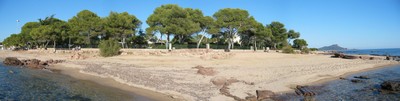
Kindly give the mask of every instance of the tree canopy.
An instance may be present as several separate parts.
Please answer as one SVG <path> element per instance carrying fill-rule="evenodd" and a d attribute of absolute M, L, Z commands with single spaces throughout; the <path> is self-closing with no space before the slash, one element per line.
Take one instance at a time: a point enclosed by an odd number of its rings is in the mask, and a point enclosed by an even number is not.
<path fill-rule="evenodd" d="M 99 34 L 102 34 L 103 27 L 102 23 L 102 19 L 96 14 L 88 10 L 82 10 L 75 16 L 68 20 L 68 24 L 71 28 L 67 37 L 78 41 L 75 41 L 75 44 L 85 44 L 89 46 L 91 46 L 91 40 L 92 38 L 96 38 Z"/>
<path fill-rule="evenodd" d="M 188 8 L 184 8 L 174 4 L 166 4 L 154 9 L 153 13 L 147 18 L 146 23 L 150 26 L 143 31 L 141 27 L 142 22 L 134 15 L 124 12 L 110 12 L 108 16 L 100 17 L 94 12 L 87 10 L 83 10 L 78 13 L 67 21 L 60 20 L 52 15 L 36 21 L 26 23 L 21 29 L 21 33 L 13 34 L 4 40 L 4 46 L 15 46 L 20 47 L 25 46 L 33 48 L 46 48 L 50 43 L 54 48 L 59 47 L 63 48 L 72 46 L 97 47 L 101 40 L 105 40 L 112 39 L 119 42 L 122 48 L 129 47 L 148 47 L 147 43 L 159 43 L 163 44 L 163 41 L 159 42 L 165 34 L 167 37 L 164 42 L 176 44 L 194 44 L 198 48 L 203 45 L 208 43 L 222 45 L 226 45 L 227 51 L 236 48 L 233 46 L 246 47 L 254 46 L 254 50 L 263 47 L 273 47 L 273 49 L 279 49 L 290 46 L 290 43 L 293 43 L 292 47 L 300 49 L 307 46 L 307 42 L 303 39 L 299 39 L 301 34 L 293 29 L 288 30 L 282 22 L 274 21 L 268 24 L 264 24 L 256 20 L 247 10 L 236 8 L 224 8 L 217 11 L 211 16 L 204 15 L 200 9 Z M 160 38 L 155 37 L 155 34 L 161 34 Z M 175 37 L 171 41 L 170 37 Z"/>
<path fill-rule="evenodd" d="M 298 49 L 302 49 L 308 46 L 307 42 L 303 39 L 295 39 L 293 42 L 293 47 Z"/>
<path fill-rule="evenodd" d="M 247 11 L 245 10 L 240 9 L 236 8 L 235 9 L 231 8 L 226 8 L 220 10 L 215 13 L 214 14 L 213 16 L 216 20 L 216 26 L 224 35 L 228 44 L 227 50 L 230 50 L 234 45 L 234 39 L 239 36 L 239 32 L 243 31 L 246 27 L 245 27 L 249 22 L 251 17 Z"/>
<path fill-rule="evenodd" d="M 107 33 L 113 38 L 118 40 L 123 44 L 123 48 L 125 48 L 126 41 L 125 41 L 128 36 L 130 35 L 134 36 L 134 35 L 139 27 L 141 26 L 142 22 L 133 15 L 128 14 L 130 13 L 124 12 L 120 13 L 114 12 L 110 12 L 109 16 L 105 18 L 105 22 L 104 23 Z"/>

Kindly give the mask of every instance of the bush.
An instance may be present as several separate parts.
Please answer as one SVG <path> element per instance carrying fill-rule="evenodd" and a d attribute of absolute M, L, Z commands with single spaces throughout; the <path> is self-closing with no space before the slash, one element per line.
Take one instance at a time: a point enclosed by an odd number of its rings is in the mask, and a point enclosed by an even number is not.
<path fill-rule="evenodd" d="M 283 53 L 295 53 L 294 50 L 291 46 L 285 46 L 287 47 L 283 47 L 282 50 Z"/>
<path fill-rule="evenodd" d="M 318 51 L 318 48 L 308 48 L 312 51 Z"/>
<path fill-rule="evenodd" d="M 308 48 L 305 48 L 301 49 L 301 53 L 303 54 L 307 54 L 310 53 L 310 49 Z"/>
<path fill-rule="evenodd" d="M 107 40 L 104 40 L 100 42 L 99 47 L 100 51 L 100 55 L 104 57 L 108 57 L 112 56 L 119 55 L 120 48 L 120 44 L 118 44 L 118 41 L 111 39 Z"/>

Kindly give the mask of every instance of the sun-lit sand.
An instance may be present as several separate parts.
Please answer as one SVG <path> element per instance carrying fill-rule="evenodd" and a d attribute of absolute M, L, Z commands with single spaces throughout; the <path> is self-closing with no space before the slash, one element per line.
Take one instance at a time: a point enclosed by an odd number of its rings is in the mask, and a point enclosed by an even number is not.
<path fill-rule="evenodd" d="M 4 51 L 0 51 L 0 57 L 2 58 L 11 56 L 21 58 L 56 59 L 64 59 L 68 61 L 49 68 L 70 71 L 65 74 L 71 74 L 79 72 L 78 74 L 88 74 L 94 77 L 110 78 L 120 83 L 164 94 L 167 96 L 160 95 L 156 96 L 161 98 L 166 96 L 176 100 L 198 100 L 229 101 L 234 99 L 221 94 L 220 91 L 221 86 L 214 85 L 211 80 L 217 78 L 234 79 L 243 82 L 236 82 L 227 86 L 229 93 L 242 99 L 252 95 L 256 95 L 256 90 L 269 90 L 278 93 L 293 91 L 291 88 L 297 85 L 305 85 L 328 79 L 336 78 L 347 73 L 358 72 L 363 70 L 381 67 L 387 65 L 399 64 L 399 62 L 382 60 L 372 60 L 331 58 L 330 55 L 308 54 L 309 55 L 297 54 L 285 54 L 273 52 L 268 53 L 260 51 L 255 52 L 248 50 L 234 50 L 228 53 L 218 50 L 198 50 L 194 49 L 186 50 L 176 50 L 169 52 L 165 50 L 135 49 L 123 50 L 122 55 L 113 57 L 106 58 L 98 56 L 96 49 L 89 49 L 81 51 L 58 51 L 55 54 L 50 51 L 38 51 L 33 50 L 21 52 Z M 215 75 L 202 75 L 197 73 L 197 69 L 193 67 L 199 66 L 208 67 L 215 71 Z M 102 79 L 92 79 L 98 82 L 102 82 Z M 117 85 L 113 83 L 104 83 L 107 85 Z M 124 89 L 129 89 L 125 87 L 115 86 Z M 150 93 L 145 93 L 149 96 L 152 97 Z M 79 79 L 84 77 L 75 76 Z"/>

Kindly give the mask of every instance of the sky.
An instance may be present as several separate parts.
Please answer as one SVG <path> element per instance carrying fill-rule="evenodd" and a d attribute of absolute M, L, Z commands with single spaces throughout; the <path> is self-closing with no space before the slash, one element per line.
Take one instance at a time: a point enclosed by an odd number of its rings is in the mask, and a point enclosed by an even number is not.
<path fill-rule="evenodd" d="M 120 12 L 127 12 L 132 15 L 134 15 L 143 22 L 142 29 L 147 28 L 146 20 L 148 16 L 152 14 L 154 9 L 164 4 L 177 4 L 182 7 L 199 9 L 203 11 L 204 15 L 211 16 L 220 9 L 227 8 L 238 8 L 246 10 L 258 21 L 265 25 L 274 21 L 278 21 L 283 23 L 287 29 L 293 29 L 301 34 L 300 38 L 307 40 L 309 47 L 314 47 L 318 48 L 334 44 L 338 44 L 343 47 L 354 49 L 396 48 L 400 48 L 400 0 L 0 0 L 0 42 L 13 33 L 19 33 L 23 25 L 27 22 L 38 21 L 38 19 L 55 14 L 55 17 L 67 21 L 74 16 L 80 11 L 86 9 L 96 13 L 101 17 L 106 17 L 111 11 Z"/>

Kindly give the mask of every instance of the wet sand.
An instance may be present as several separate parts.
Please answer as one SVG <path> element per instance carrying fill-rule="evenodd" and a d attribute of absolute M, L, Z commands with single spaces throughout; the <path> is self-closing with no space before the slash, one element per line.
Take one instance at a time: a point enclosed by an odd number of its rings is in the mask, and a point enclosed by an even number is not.
<path fill-rule="evenodd" d="M 50 66 L 49 69 L 60 72 L 62 74 L 70 76 L 81 80 L 85 80 L 93 82 L 101 85 L 110 87 L 111 88 L 118 89 L 132 93 L 131 95 L 132 95 L 135 101 L 174 101 L 178 99 L 173 99 L 168 96 L 164 94 L 158 93 L 151 91 L 126 85 L 115 81 L 114 79 L 101 77 L 80 73 L 78 68 L 70 67 L 65 67 L 65 64 L 55 64 L 57 65 Z"/>

